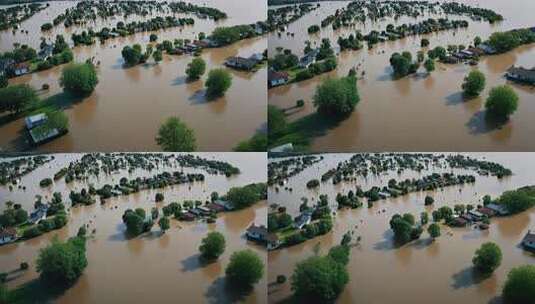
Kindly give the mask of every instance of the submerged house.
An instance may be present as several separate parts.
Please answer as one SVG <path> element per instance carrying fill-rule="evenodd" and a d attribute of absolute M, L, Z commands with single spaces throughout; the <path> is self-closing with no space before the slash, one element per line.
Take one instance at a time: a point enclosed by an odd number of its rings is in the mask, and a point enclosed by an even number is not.
<path fill-rule="evenodd" d="M 522 241 L 522 245 L 525 249 L 530 250 L 535 250 L 535 233 L 531 232 L 529 229 L 526 235 L 523 239 Z"/>
<path fill-rule="evenodd" d="M 535 85 L 535 68 L 530 69 L 526 69 L 522 67 L 518 67 L 512 66 L 507 71 L 505 75 L 505 77 L 509 80 L 517 82 L 531 84 L 531 85 Z"/>
<path fill-rule="evenodd" d="M 509 214 L 509 212 L 505 206 L 500 204 L 491 203 L 487 205 L 486 208 L 493 210 L 497 215 L 504 216 Z"/>
<path fill-rule="evenodd" d="M 17 63 L 19 64 L 15 64 L 13 68 L 13 73 L 14 71 L 15 76 L 20 76 L 26 74 L 30 72 L 30 68 L 28 64 L 24 63 Z"/>
<path fill-rule="evenodd" d="M 266 227 L 263 225 L 257 226 L 253 223 L 248 227 L 246 231 L 246 235 L 248 239 L 253 240 L 259 242 L 266 242 L 267 240 L 268 231 Z"/>
<path fill-rule="evenodd" d="M 46 60 L 48 57 L 52 56 L 54 47 L 52 44 L 45 44 L 38 53 L 38 58 L 42 60 Z"/>
<path fill-rule="evenodd" d="M 234 204 L 228 201 L 223 200 L 219 199 L 215 201 L 212 203 L 220 206 L 223 207 L 225 211 L 231 211 L 235 209 Z"/>
<path fill-rule="evenodd" d="M 269 250 L 273 250 L 278 248 L 281 244 L 281 242 L 278 236 L 274 233 L 269 233 L 267 237 L 267 249 Z"/>
<path fill-rule="evenodd" d="M 258 62 L 258 61 L 252 58 L 236 57 L 228 57 L 224 64 L 228 67 L 237 69 L 242 70 L 250 71 L 251 70 L 255 67 Z"/>
<path fill-rule="evenodd" d="M 297 229 L 301 229 L 306 225 L 310 224 L 312 217 L 310 212 L 303 212 L 303 213 L 296 217 L 294 221 L 294 227 Z"/>
<path fill-rule="evenodd" d="M 319 52 L 319 49 L 314 49 L 303 56 L 299 61 L 299 67 L 302 68 L 307 68 L 312 64 L 316 62 L 316 58 Z"/>
<path fill-rule="evenodd" d="M 48 207 L 46 205 L 42 205 L 33 212 L 31 213 L 29 218 L 28 221 L 33 224 L 35 224 L 42 220 L 46 218 L 47 211 Z"/>
<path fill-rule="evenodd" d="M 0 245 L 1 245 L 13 242 L 17 239 L 17 232 L 15 228 L 11 227 L 3 229 L 0 232 Z"/>
<path fill-rule="evenodd" d="M 286 84 L 288 82 L 289 78 L 289 74 L 286 72 L 279 72 L 271 70 L 269 70 L 268 73 L 268 86 L 270 87 L 274 87 Z"/>
<path fill-rule="evenodd" d="M 46 123 L 49 117 L 44 113 L 33 115 L 25 118 L 26 129 L 28 130 L 31 140 L 34 145 L 37 145 L 45 143 L 67 133 L 67 130 L 60 130 L 57 128 L 48 129 L 44 130 L 40 130 L 36 128 Z"/>

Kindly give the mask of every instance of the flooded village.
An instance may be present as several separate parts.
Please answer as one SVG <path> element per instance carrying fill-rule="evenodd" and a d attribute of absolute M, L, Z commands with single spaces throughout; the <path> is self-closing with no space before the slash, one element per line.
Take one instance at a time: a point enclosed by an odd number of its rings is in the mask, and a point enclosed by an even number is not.
<path fill-rule="evenodd" d="M 318 302 L 357 303 L 423 302 L 444 303 L 458 302 L 489 303 L 524 303 L 510 297 L 508 275 L 513 268 L 534 264 L 535 258 L 532 245 L 535 220 L 533 212 L 533 157 L 533 153 L 436 153 L 430 154 L 380 153 L 338 154 L 270 154 L 268 184 L 269 201 L 268 228 L 274 241 L 268 255 L 269 270 L 268 285 L 269 303 L 297 303 L 316 298 Z M 480 270 L 476 257 L 478 248 L 498 246 L 499 261 L 491 273 Z M 524 297 L 531 291 L 524 289 Z M 524 298 L 525 304 L 532 300 Z M 332 261 L 341 261 L 336 266 Z"/>
<path fill-rule="evenodd" d="M 246 145 L 251 138 L 261 139 L 266 130 L 266 94 L 265 86 L 267 74 L 265 56 L 267 50 L 266 5 L 264 1 L 235 1 L 56 1 L 39 4 L 2 6 L 0 14 L 13 17 L 0 25 L 0 76 L 1 80 L 0 146 L 3 151 L 40 150 L 54 152 L 129 151 L 229 151 L 237 149 L 259 151 L 266 150 Z M 180 128 L 188 131 L 192 144 L 188 146 L 169 148 L 156 139 L 164 125 L 176 126 L 178 118 Z M 87 70 L 83 85 L 69 82 L 80 70 Z M 64 74 L 71 63 L 93 65 L 73 68 L 70 74 Z M 21 98 L 11 99 L 16 93 Z"/>
<path fill-rule="evenodd" d="M 266 173 L 266 156 L 261 153 L 207 153 L 185 154 L 117 153 L 110 154 L 94 153 L 90 154 L 49 154 L 2 158 L 0 165 L 1 178 L 0 194 L 2 198 L 0 243 L 0 267 L 2 271 L 2 297 L 7 293 L 7 303 L 39 303 L 51 301 L 55 303 L 137 302 L 141 298 L 149 298 L 158 302 L 181 300 L 192 303 L 228 303 L 237 301 L 247 303 L 266 303 L 267 259 L 265 244 L 249 238 L 250 227 L 266 227 L 267 210 Z M 85 265 L 77 278 L 64 285 L 46 273 L 43 251 L 56 242 L 63 242 L 81 237 L 85 239 Z"/>
<path fill-rule="evenodd" d="M 344 152 L 361 151 L 467 151 L 524 151 L 534 148 L 528 139 L 535 127 L 531 121 L 533 110 L 534 79 L 533 43 L 535 36 L 533 20 L 525 11 L 535 7 L 530 1 L 516 0 L 506 3 L 502 1 L 461 1 L 422 1 L 329 1 L 309 2 L 297 5 L 285 5 L 284 1 L 272 1 L 268 8 L 269 44 L 268 98 L 271 112 L 282 112 L 285 118 L 285 127 L 270 136 L 269 147 L 275 151 L 298 150 Z M 321 90 L 334 82 L 326 79 L 343 79 L 349 75 L 356 79 L 355 97 L 351 95 L 349 109 L 341 109 L 339 115 L 331 112 L 326 115 L 320 106 Z M 507 91 L 516 107 L 504 117 L 494 115 L 491 96 L 496 94 L 494 88 Z M 485 81 L 476 95 L 468 94 L 463 84 L 471 71 L 481 72 Z M 514 48 L 508 45 L 507 36 L 514 36 Z M 269 116 L 283 116 L 278 113 Z"/>

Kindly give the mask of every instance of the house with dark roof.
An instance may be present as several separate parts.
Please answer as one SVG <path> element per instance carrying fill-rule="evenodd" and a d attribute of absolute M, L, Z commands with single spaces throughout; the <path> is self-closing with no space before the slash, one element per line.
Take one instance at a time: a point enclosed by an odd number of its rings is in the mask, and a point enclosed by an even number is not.
<path fill-rule="evenodd" d="M 299 67 L 302 68 L 307 68 L 312 64 L 316 62 L 316 57 L 319 52 L 319 49 L 316 49 L 309 52 L 299 60 Z"/>
<path fill-rule="evenodd" d="M 40 130 L 36 127 L 43 125 L 48 120 L 48 116 L 44 113 L 40 113 L 35 115 L 29 116 L 25 118 L 26 129 L 28 130 L 32 144 L 37 145 L 43 144 L 52 140 L 58 137 L 67 133 L 67 130 L 60 130 L 56 128 L 45 130 Z"/>
<path fill-rule="evenodd" d="M 248 239 L 253 240 L 259 242 L 266 242 L 267 240 L 268 231 L 266 227 L 263 225 L 257 226 L 253 223 L 248 227 L 246 231 L 246 235 Z"/>
<path fill-rule="evenodd" d="M 274 233 L 269 233 L 267 237 L 267 249 L 269 250 L 273 250 L 278 248 L 281 244 L 281 242 L 278 236 Z"/>
<path fill-rule="evenodd" d="M 268 72 L 268 87 L 274 87 L 286 84 L 288 82 L 289 78 L 289 74 L 286 72 L 280 72 L 274 71 L 270 69 Z"/>
<path fill-rule="evenodd" d="M 13 242 L 17 239 L 17 233 L 16 229 L 12 227 L 8 227 L 1 230 L 0 231 L 0 245 L 1 245 Z"/>
<path fill-rule="evenodd" d="M 523 247 L 528 250 L 535 250 L 535 233 L 534 233 L 530 230 L 529 229 L 525 237 L 523 238 L 522 243 Z"/>
<path fill-rule="evenodd" d="M 46 44 L 45 42 L 45 44 L 40 50 L 38 53 L 38 58 L 42 60 L 46 60 L 48 57 L 52 56 L 54 47 L 52 44 Z"/>
<path fill-rule="evenodd" d="M 240 70 L 244 70 L 249 71 L 253 69 L 256 65 L 258 62 L 255 60 L 251 58 L 237 57 L 230 57 L 228 58 L 227 58 L 224 64 L 228 67 Z"/>
<path fill-rule="evenodd" d="M 20 76 L 26 74 L 30 72 L 30 66 L 26 63 L 19 63 L 14 65 L 13 69 L 15 76 Z"/>
<path fill-rule="evenodd" d="M 234 204 L 231 202 L 219 199 L 213 202 L 213 203 L 220 206 L 224 208 L 225 211 L 231 211 L 235 209 Z"/>
<path fill-rule="evenodd" d="M 299 229 L 303 229 L 304 226 L 310 224 L 312 217 L 310 212 L 304 212 L 295 218 L 294 223 L 294 228 Z"/>
<path fill-rule="evenodd" d="M 490 203 L 491 204 L 487 204 L 486 208 L 493 210 L 497 215 L 504 216 L 509 214 L 509 212 L 505 206 L 500 204 Z"/>
<path fill-rule="evenodd" d="M 531 84 L 531 85 L 535 85 L 535 68 L 530 69 L 522 68 L 524 67 L 519 67 L 511 66 L 507 71 L 505 75 L 505 77 L 509 80 L 517 82 Z"/>
<path fill-rule="evenodd" d="M 35 211 L 31 213 L 28 221 L 32 224 L 35 224 L 42 220 L 46 218 L 47 211 L 48 207 L 47 205 L 40 205 Z"/>

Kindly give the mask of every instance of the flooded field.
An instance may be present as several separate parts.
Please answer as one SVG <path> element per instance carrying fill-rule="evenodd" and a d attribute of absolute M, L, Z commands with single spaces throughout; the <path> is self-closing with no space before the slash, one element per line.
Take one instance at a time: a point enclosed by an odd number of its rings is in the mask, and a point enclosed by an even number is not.
<path fill-rule="evenodd" d="M 121 51 L 124 46 L 138 43 L 145 47 L 152 32 L 143 32 L 122 38 L 110 39 L 103 44 L 97 42 L 91 46 L 80 46 L 73 49 L 75 61 L 83 61 L 93 58 L 98 64 L 97 71 L 99 82 L 93 94 L 82 100 L 73 100 L 64 94 L 58 82 L 63 66 L 11 79 L 9 84 L 28 83 L 37 90 L 40 98 L 52 97 L 65 103 L 70 125 L 68 134 L 38 148 L 44 151 L 68 152 L 103 151 L 147 151 L 160 150 L 155 140 L 159 126 L 170 116 L 177 116 L 195 131 L 198 151 L 229 151 L 240 142 L 253 136 L 257 130 L 265 129 L 266 113 L 266 67 L 254 72 L 243 72 L 231 70 L 232 85 L 223 97 L 210 101 L 205 100 L 204 76 L 200 81 L 187 82 L 184 70 L 193 57 L 189 55 L 174 56 L 165 54 L 159 65 L 152 62 L 128 68 L 123 67 Z M 227 19 L 216 21 L 199 18 L 194 15 L 176 14 L 177 17 L 193 17 L 196 25 L 180 28 L 171 28 L 155 32 L 160 42 L 166 39 L 195 39 L 200 32 L 211 33 L 216 27 L 255 23 L 266 19 L 265 1 L 234 0 L 230 1 L 211 0 L 200 3 L 190 2 L 220 9 L 228 15 Z M 74 26 L 65 29 L 62 23 L 43 35 L 40 29 L 42 23 L 49 22 L 66 8 L 74 6 L 75 2 L 50 1 L 50 7 L 21 23 L 20 29 L 14 36 L 10 30 L 0 32 L 0 51 L 4 52 L 13 48 L 13 43 L 28 44 L 38 50 L 41 36 L 53 38 L 57 34 L 63 34 L 69 43 L 71 34 L 81 32 L 82 28 Z M 225 47 L 205 50 L 201 56 L 206 62 L 206 71 L 222 67 L 225 60 L 231 56 L 248 57 L 255 53 L 262 53 L 267 47 L 267 37 L 259 37 L 240 41 Z M 24 129 L 23 118 L 0 125 L 0 147 L 4 150 L 24 150 L 28 148 L 22 136 Z M 131 16 L 126 19 L 121 16 L 89 23 L 87 27 L 98 29 L 120 21 L 131 22 L 156 17 L 155 13 L 146 17 Z M 50 89 L 46 91 L 39 90 L 43 84 L 50 84 Z M 28 30 L 28 35 L 19 31 Z"/>
<path fill-rule="evenodd" d="M 259 202 L 248 208 L 238 211 L 219 214 L 215 223 L 208 225 L 205 221 L 181 222 L 171 218 L 171 227 L 163 236 L 156 224 L 149 233 L 130 239 L 125 236 L 125 226 L 120 218 L 126 209 L 142 207 L 149 212 L 152 207 L 160 208 L 174 201 L 181 202 L 185 200 L 208 200 L 212 191 L 226 193 L 231 187 L 266 181 L 266 156 L 260 153 L 198 153 L 203 158 L 227 162 L 241 170 L 241 174 L 228 178 L 223 175 L 211 175 L 200 169 L 182 168 L 186 173 L 201 172 L 206 175 L 206 181 L 172 186 L 156 190 L 143 190 L 135 194 L 108 199 L 105 204 L 96 203 L 89 206 L 70 207 L 68 224 L 64 228 L 46 233 L 39 237 L 0 247 L 0 272 L 8 272 L 18 268 L 19 264 L 24 261 L 29 263 L 29 270 L 16 275 L 6 284 L 11 289 L 33 281 L 39 276 L 35 271 L 35 262 L 39 249 L 45 247 L 55 235 L 62 239 L 75 235 L 79 227 L 85 224 L 89 225 L 88 232 L 96 229 L 95 234 L 90 236 L 87 242 L 88 267 L 74 285 L 56 298 L 47 299 L 59 303 L 139 303 L 148 299 L 157 302 L 173 302 L 178 300 L 188 303 L 226 303 L 236 301 L 251 303 L 267 303 L 266 276 L 247 294 L 234 294 L 225 285 L 225 268 L 232 253 L 237 250 L 252 249 L 267 263 L 267 255 L 264 248 L 246 240 L 243 233 L 251 223 L 266 224 L 267 207 L 265 202 Z M 68 185 L 62 180 L 47 188 L 39 188 L 39 180 L 51 176 L 70 161 L 82 157 L 76 154 L 56 154 L 54 160 L 21 179 L 21 183 L 26 189 L 9 191 L 7 187 L 0 187 L 1 209 L 6 208 L 4 202 L 10 200 L 19 203 L 27 210 L 32 210 L 36 194 L 49 199 L 53 191 L 60 191 L 67 202 L 69 192 L 88 185 L 83 182 L 75 181 Z M 226 237 L 226 250 L 217 262 L 205 265 L 200 263 L 198 249 L 202 238 L 210 231 L 219 231 Z M 108 183 L 117 183 L 121 177 L 133 178 L 152 175 L 166 169 L 181 170 L 177 165 L 171 167 L 161 166 L 149 173 L 141 168 L 130 173 L 124 172 L 89 179 L 86 183 L 94 183 L 96 187 Z M 154 203 L 157 191 L 163 193 L 165 198 L 163 202 Z"/>
<path fill-rule="evenodd" d="M 410 37 L 378 44 L 369 51 L 366 46 L 359 51 L 345 51 L 337 56 L 338 66 L 336 70 L 305 81 L 270 89 L 268 93 L 269 103 L 284 108 L 291 108 L 299 98 L 305 100 L 305 105 L 301 110 L 293 111 L 287 119 L 293 121 L 315 111 L 311 101 L 316 88 L 326 77 L 345 76 L 351 68 L 359 66 L 358 74 L 364 71 L 365 75 L 357 83 L 361 99 L 351 116 L 337 125 L 318 131 L 322 133 L 312 141 L 310 150 L 339 152 L 366 151 L 529 151 L 535 147 L 530 139 L 535 127 L 531 118 L 535 112 L 535 91 L 533 87 L 518 85 L 508 81 L 502 76 L 512 65 L 530 68 L 535 67 L 535 47 L 532 43 L 504 54 L 482 57 L 477 68 L 487 77 L 487 86 L 479 98 L 464 100 L 461 89 L 463 79 L 473 67 L 462 64 L 447 65 L 438 63 L 435 71 L 429 75 L 422 69 L 419 73 L 397 80 L 392 80 L 389 59 L 393 52 L 411 51 L 414 55 L 420 48 L 420 39 L 425 38 L 429 39 L 431 47 L 453 44 L 471 44 L 476 35 L 486 40 L 493 32 L 534 26 L 533 17 L 527 12 L 535 9 L 535 4 L 529 0 L 495 1 L 460 1 L 465 4 L 493 10 L 504 17 L 503 21 L 492 24 L 470 20 L 464 17 L 447 16 L 451 19 L 467 19 L 470 23 L 468 28 Z M 308 35 L 307 29 L 347 5 L 347 1 L 330 2 L 321 2 L 321 8 L 313 11 L 295 22 L 288 25 L 287 32 L 295 35 L 271 33 L 269 39 L 269 53 L 272 58 L 278 47 L 289 49 L 295 54 L 302 57 L 306 39 L 311 41 L 313 46 L 319 46 L 322 38 L 329 38 L 332 45 L 338 48 L 336 42 L 339 36 L 346 37 L 357 29 L 366 34 L 372 30 L 382 30 L 390 23 L 398 25 L 420 21 L 429 16 L 414 18 L 402 17 L 395 21 L 389 18 L 373 23 L 359 24 L 354 29 L 342 27 L 334 32 L 329 25 L 316 34 Z M 485 121 L 484 104 L 490 88 L 509 83 L 520 97 L 518 109 L 507 124 L 497 125 Z"/>
<path fill-rule="evenodd" d="M 446 205 L 453 208 L 454 204 L 481 204 L 481 198 L 487 194 L 495 198 L 504 191 L 534 184 L 535 155 L 531 153 L 474 153 L 469 156 L 499 163 L 513 171 L 513 175 L 501 179 L 491 176 L 482 176 L 464 169 L 457 169 L 452 172 L 462 174 L 475 174 L 476 183 L 449 187 L 436 191 L 423 191 L 375 202 L 372 208 L 363 207 L 336 211 L 333 222 L 333 230 L 326 234 L 297 245 L 268 252 L 269 282 L 274 282 L 279 274 L 291 277 L 295 264 L 311 256 L 318 247 L 323 255 L 332 247 L 339 244 L 344 233 L 351 229 L 362 239 L 352 250 L 347 269 L 351 279 L 336 302 L 341 303 L 490 303 L 498 303 L 507 274 L 512 267 L 535 263 L 535 255 L 522 249 L 520 242 L 529 229 L 534 230 L 535 214 L 533 208 L 513 216 L 492 218 L 489 230 L 481 230 L 470 227 L 456 228 L 441 225 L 441 235 L 433 243 L 426 232 L 417 240 L 398 248 L 394 245 L 393 234 L 389 226 L 389 219 L 396 213 L 411 213 L 417 217 L 424 211 L 430 212 Z M 319 188 L 309 190 L 304 186 L 308 181 L 321 175 L 341 162 L 350 158 L 351 154 L 323 154 L 324 159 L 291 178 L 277 192 L 274 187 L 269 187 L 269 204 L 277 203 L 287 208 L 287 212 L 293 216 L 298 214 L 302 196 L 308 198 L 309 204 L 317 201 L 319 194 L 327 194 L 332 205 L 337 193 L 346 193 L 359 185 L 363 190 L 387 184 L 390 178 L 400 180 L 419 177 L 435 172 L 451 172 L 450 169 L 431 167 L 420 172 L 406 170 L 399 175 L 395 172 L 358 178 L 355 182 L 342 182 L 334 186 L 331 181 L 322 183 Z M 473 272 L 472 258 L 476 249 L 484 242 L 494 242 L 500 246 L 503 254 L 501 266 L 489 278 L 482 278 Z M 284 284 L 273 284 L 268 291 L 270 303 L 276 303 L 291 295 L 291 286 L 288 282 Z M 424 197 L 428 194 L 435 198 L 434 206 L 424 206 Z M 287 186 L 293 191 L 284 190 Z"/>

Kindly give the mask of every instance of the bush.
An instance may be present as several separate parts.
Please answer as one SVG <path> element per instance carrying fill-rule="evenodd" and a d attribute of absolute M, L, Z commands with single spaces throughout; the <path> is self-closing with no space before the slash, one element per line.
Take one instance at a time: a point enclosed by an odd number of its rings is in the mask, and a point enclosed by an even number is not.
<path fill-rule="evenodd" d="M 428 230 L 427 230 L 430 236 L 434 239 L 440 236 L 441 235 L 440 226 L 436 223 L 431 223 L 433 224 L 429 225 Z"/>
<path fill-rule="evenodd" d="M 188 79 L 194 80 L 198 79 L 204 74 L 206 69 L 206 65 L 205 61 L 201 58 L 194 58 L 188 65 L 185 72 L 188 76 Z"/>
<path fill-rule="evenodd" d="M 208 233 L 206 237 L 202 239 L 202 244 L 198 247 L 202 257 L 209 260 L 217 259 L 224 252 L 226 245 L 224 235 L 216 231 Z"/>
<path fill-rule="evenodd" d="M 23 261 L 20 265 L 20 269 L 23 270 L 27 270 L 29 267 L 28 263 L 24 262 Z"/>
<path fill-rule="evenodd" d="M 424 202 L 424 203 L 426 206 L 431 205 L 435 202 L 434 201 L 433 197 L 429 196 L 426 196 Z"/>
<path fill-rule="evenodd" d="M 306 187 L 310 189 L 311 188 L 315 188 L 319 186 L 320 184 L 319 180 L 318 179 L 314 179 L 309 181 L 308 181 L 306 185 Z"/>
<path fill-rule="evenodd" d="M 508 273 L 507 279 L 503 288 L 503 297 L 506 303 L 514 304 L 519 303 L 533 304 L 535 300 L 535 265 L 525 265 L 523 266 L 515 267 Z"/>
<path fill-rule="evenodd" d="M 209 72 L 207 81 L 205 85 L 207 89 L 206 94 L 209 98 L 219 97 L 224 95 L 227 90 L 229 89 L 232 84 L 232 78 L 229 72 L 223 69 L 214 69 Z"/>
<path fill-rule="evenodd" d="M 85 63 L 83 64 L 71 64 L 67 66 L 63 69 L 61 78 L 60 79 L 60 85 L 67 91 L 72 93 L 76 95 L 87 95 L 91 93 L 95 88 L 98 83 L 98 80 L 95 67 L 90 63 Z"/>
<path fill-rule="evenodd" d="M 429 58 L 425 61 L 424 66 L 428 73 L 429 73 L 435 70 L 435 64 L 434 60 L 433 60 Z"/>
<path fill-rule="evenodd" d="M 475 255 L 472 261 L 476 269 L 484 273 L 491 273 L 500 266 L 502 258 L 502 254 L 501 250 L 497 244 L 490 242 L 482 244 L 480 248 L 476 250 Z"/>
<path fill-rule="evenodd" d="M 225 271 L 228 281 L 234 286 L 241 289 L 245 289 L 249 288 L 260 280 L 264 273 L 264 263 L 256 253 L 249 249 L 238 251 L 233 253 L 230 258 L 230 261 Z"/>
<path fill-rule="evenodd" d="M 462 87 L 464 94 L 471 97 L 478 96 L 483 90 L 485 86 L 486 81 L 485 77 L 483 73 L 477 70 L 472 70 L 469 74 L 464 80 Z"/>
<path fill-rule="evenodd" d="M 493 88 L 490 92 L 489 96 L 485 104 L 485 108 L 493 115 L 500 118 L 506 119 L 517 110 L 519 97 L 513 89 L 510 86 L 504 85 Z"/>
<path fill-rule="evenodd" d="M 313 25 L 309 27 L 307 31 L 308 31 L 309 34 L 313 34 L 318 32 L 320 31 L 320 27 L 317 25 Z"/>
<path fill-rule="evenodd" d="M 161 217 L 158 222 L 159 226 L 163 233 L 170 228 L 170 222 L 168 218 L 169 217 L 163 216 L 165 217 Z"/>
<path fill-rule="evenodd" d="M 164 151 L 171 152 L 190 152 L 196 150 L 196 141 L 194 131 L 186 126 L 178 117 L 169 117 L 165 122 L 160 128 L 156 140 L 158 144 Z"/>
<path fill-rule="evenodd" d="M 314 105 L 319 113 L 326 114 L 332 114 L 336 116 L 346 115 L 352 112 L 360 99 L 356 83 L 356 78 L 351 76 L 340 78 L 329 78 L 325 80 L 317 87 L 313 100 Z"/>

